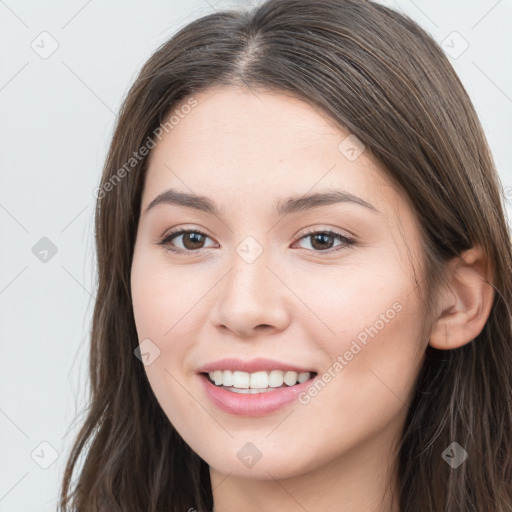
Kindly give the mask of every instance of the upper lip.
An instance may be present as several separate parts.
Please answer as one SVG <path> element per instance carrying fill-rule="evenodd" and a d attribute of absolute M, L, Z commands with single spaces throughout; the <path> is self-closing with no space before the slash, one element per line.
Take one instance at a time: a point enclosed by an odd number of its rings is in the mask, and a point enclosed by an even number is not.
<path fill-rule="evenodd" d="M 312 372 L 311 368 L 304 368 L 296 365 L 263 358 L 258 358 L 245 361 L 237 358 L 226 358 L 209 363 L 202 366 L 198 369 L 198 373 L 207 373 L 218 370 L 245 371 L 243 372 L 253 373 L 259 371 L 270 371 L 274 370 L 289 371 L 294 371 L 298 373 L 305 372 Z"/>

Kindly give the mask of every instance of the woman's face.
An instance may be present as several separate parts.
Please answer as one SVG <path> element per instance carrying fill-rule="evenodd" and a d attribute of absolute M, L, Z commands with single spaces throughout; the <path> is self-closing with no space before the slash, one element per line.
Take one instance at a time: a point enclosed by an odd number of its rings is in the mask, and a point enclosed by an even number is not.
<path fill-rule="evenodd" d="M 255 92 L 226 86 L 197 94 L 179 114 L 152 151 L 144 188 L 131 277 L 134 313 L 145 371 L 159 404 L 180 435 L 212 468 L 223 473 L 256 479 L 281 478 L 305 474 L 327 464 L 347 464 L 364 456 L 367 461 L 387 458 L 399 435 L 427 341 L 420 336 L 423 308 L 418 298 L 413 272 L 422 273 L 419 229 L 409 202 L 387 177 L 378 162 L 360 142 L 310 105 L 281 93 Z"/>

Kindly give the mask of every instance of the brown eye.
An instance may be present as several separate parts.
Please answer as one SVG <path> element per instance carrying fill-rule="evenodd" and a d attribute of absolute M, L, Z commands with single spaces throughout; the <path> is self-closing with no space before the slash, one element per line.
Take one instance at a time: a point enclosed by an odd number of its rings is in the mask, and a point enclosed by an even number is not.
<path fill-rule="evenodd" d="M 167 247 L 170 251 L 177 252 L 185 252 L 189 251 L 192 252 L 204 248 L 205 240 L 209 238 L 206 234 L 196 230 L 180 230 L 175 232 L 172 232 L 163 239 L 159 244 Z M 181 240 L 182 247 L 176 247 L 175 242 Z"/>
<path fill-rule="evenodd" d="M 334 231 L 326 230 L 328 231 L 311 231 L 302 236 L 298 241 L 309 240 L 312 251 L 320 254 L 325 253 L 331 253 L 351 246 L 355 244 L 355 240 L 352 239 Z M 335 245 L 334 245 L 337 238 L 341 242 Z M 329 250 L 333 247 L 336 247 L 332 250 Z"/>
<path fill-rule="evenodd" d="M 320 250 L 330 249 L 334 243 L 334 236 L 327 233 L 319 233 L 317 234 L 309 235 L 309 237 L 312 242 L 311 244 L 313 248 Z"/>
<path fill-rule="evenodd" d="M 189 232 L 182 235 L 183 237 L 183 244 L 186 250 L 191 250 L 201 248 L 204 243 L 204 237 L 202 234 L 195 232 Z"/>

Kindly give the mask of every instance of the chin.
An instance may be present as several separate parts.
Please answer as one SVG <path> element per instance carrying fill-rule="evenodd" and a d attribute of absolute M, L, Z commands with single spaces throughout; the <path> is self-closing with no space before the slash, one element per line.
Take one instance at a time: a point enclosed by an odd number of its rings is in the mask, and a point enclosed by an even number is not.
<path fill-rule="evenodd" d="M 297 451 L 290 446 L 290 449 L 283 452 L 275 452 L 271 454 L 265 454 L 265 449 L 259 451 L 259 455 L 254 447 L 249 444 L 242 444 L 242 448 L 233 448 L 234 456 L 227 457 L 228 450 L 217 453 L 201 455 L 210 467 L 220 473 L 236 478 L 263 480 L 283 479 L 295 477 L 308 472 L 312 470 L 312 460 L 297 460 Z M 253 456 L 249 455 L 252 450 Z"/>

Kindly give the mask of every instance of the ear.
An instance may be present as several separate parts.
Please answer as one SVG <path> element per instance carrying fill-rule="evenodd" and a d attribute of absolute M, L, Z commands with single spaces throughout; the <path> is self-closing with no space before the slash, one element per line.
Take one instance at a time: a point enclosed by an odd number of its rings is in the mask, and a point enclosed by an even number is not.
<path fill-rule="evenodd" d="M 493 272 L 486 254 L 480 246 L 476 245 L 448 263 L 448 272 L 449 280 L 440 294 L 439 301 L 439 314 L 433 323 L 429 344 L 436 349 L 447 350 L 460 347 L 470 342 L 480 334 L 488 318 L 494 299 Z"/>

